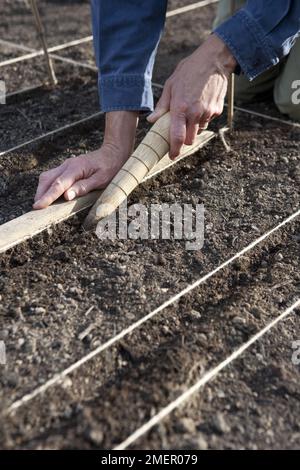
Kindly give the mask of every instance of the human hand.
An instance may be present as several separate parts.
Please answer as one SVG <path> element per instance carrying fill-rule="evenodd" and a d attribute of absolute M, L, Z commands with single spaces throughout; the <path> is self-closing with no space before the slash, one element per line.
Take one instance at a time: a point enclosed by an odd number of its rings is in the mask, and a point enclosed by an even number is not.
<path fill-rule="evenodd" d="M 236 67 L 236 62 L 233 56 L 223 41 L 213 34 L 192 55 L 180 62 L 171 77 L 167 80 L 161 97 L 154 111 L 148 118 L 149 123 L 155 123 L 161 116 L 170 110 L 171 116 L 170 141 L 170 158 L 174 159 L 179 155 L 183 144 L 192 145 L 198 133 L 207 128 L 210 121 L 222 113 L 230 75 Z"/>
<path fill-rule="evenodd" d="M 102 146 L 99 150 L 91 152 L 86 155 L 82 155 L 67 159 L 63 164 L 40 175 L 39 182 L 35 197 L 33 209 L 42 209 L 47 207 L 57 199 L 63 195 L 66 200 L 72 200 L 78 196 L 82 196 L 93 190 L 104 188 L 111 180 L 123 165 L 133 151 L 136 127 L 138 122 L 137 113 L 133 112 L 113 112 L 106 115 L 106 127 L 104 141 Z"/>

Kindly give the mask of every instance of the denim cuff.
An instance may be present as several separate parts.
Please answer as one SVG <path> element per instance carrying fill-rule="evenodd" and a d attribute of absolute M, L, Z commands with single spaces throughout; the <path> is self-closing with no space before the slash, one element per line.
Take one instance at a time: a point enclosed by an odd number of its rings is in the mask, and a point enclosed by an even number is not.
<path fill-rule="evenodd" d="M 267 37 L 265 32 L 260 25 L 251 15 L 247 10 L 241 9 L 233 16 L 216 28 L 214 32 L 228 47 L 231 51 L 245 75 L 252 80 L 265 71 L 279 62 L 279 58 L 271 42 Z"/>
<path fill-rule="evenodd" d="M 100 104 L 103 112 L 132 110 L 130 111 L 144 111 L 148 112 L 152 111 L 154 106 L 151 79 L 139 74 L 123 74 L 99 76 L 99 84 Z"/>

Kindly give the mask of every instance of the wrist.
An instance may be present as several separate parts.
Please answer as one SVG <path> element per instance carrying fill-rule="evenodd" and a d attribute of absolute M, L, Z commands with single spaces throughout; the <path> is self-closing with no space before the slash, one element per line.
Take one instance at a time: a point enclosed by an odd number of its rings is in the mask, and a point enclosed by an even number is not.
<path fill-rule="evenodd" d="M 103 145 L 106 146 L 113 147 L 123 154 L 130 155 L 132 152 L 134 147 L 136 131 L 138 123 L 138 119 L 139 113 L 134 111 L 115 111 L 106 113 L 104 138 Z"/>
<path fill-rule="evenodd" d="M 213 33 L 209 37 L 206 42 L 210 50 L 211 54 L 211 60 L 213 60 L 218 71 L 226 76 L 228 76 L 235 71 L 238 64 L 234 56 L 228 47 L 217 35 Z"/>

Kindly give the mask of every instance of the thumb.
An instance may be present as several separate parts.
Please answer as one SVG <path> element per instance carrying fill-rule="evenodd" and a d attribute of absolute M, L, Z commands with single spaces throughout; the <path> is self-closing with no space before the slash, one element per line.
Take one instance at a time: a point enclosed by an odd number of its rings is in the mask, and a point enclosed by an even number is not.
<path fill-rule="evenodd" d="M 169 111 L 170 107 L 171 93 L 171 89 L 170 85 L 166 84 L 163 90 L 163 92 L 156 106 L 154 111 L 147 117 L 148 123 L 149 121 L 152 125 L 153 124 L 160 118 Z"/>

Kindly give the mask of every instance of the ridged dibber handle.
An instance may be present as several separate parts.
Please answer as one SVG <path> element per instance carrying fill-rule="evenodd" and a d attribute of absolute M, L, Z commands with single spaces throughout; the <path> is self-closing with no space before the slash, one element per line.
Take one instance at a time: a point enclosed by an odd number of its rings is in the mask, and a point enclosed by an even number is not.
<path fill-rule="evenodd" d="M 84 229 L 90 229 L 96 225 L 98 221 L 108 216 L 116 210 L 119 206 L 142 181 L 149 172 L 169 151 L 170 147 L 169 140 L 170 118 L 170 113 L 167 113 L 156 122 L 131 156 L 110 183 L 93 206 L 84 223 Z"/>

